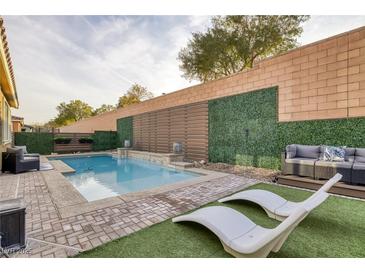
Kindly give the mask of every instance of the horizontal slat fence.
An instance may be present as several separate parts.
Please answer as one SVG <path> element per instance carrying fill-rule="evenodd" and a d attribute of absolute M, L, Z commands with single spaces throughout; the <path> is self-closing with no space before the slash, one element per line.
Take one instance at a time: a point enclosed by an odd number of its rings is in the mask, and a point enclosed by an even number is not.
<path fill-rule="evenodd" d="M 133 117 L 133 144 L 134 148 L 141 150 L 160 153 L 171 153 L 173 144 L 175 142 L 181 143 L 183 147 L 183 151 L 186 159 L 193 160 L 203 160 L 207 161 L 208 157 L 208 102 L 203 102 L 187 105 L 137 115 Z"/>
<path fill-rule="evenodd" d="M 76 152 L 91 151 L 92 149 L 93 144 L 83 143 L 79 143 L 79 139 L 85 137 L 92 137 L 92 134 L 88 133 L 55 133 L 54 136 L 55 138 L 62 137 L 71 138 L 71 142 L 68 144 L 54 144 L 54 152 L 59 153 L 72 152 Z"/>

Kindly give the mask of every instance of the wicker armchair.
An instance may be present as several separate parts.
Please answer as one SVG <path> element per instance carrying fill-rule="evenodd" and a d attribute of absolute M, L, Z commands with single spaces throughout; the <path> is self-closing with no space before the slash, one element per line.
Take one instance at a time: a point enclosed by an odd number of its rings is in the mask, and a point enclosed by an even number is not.
<path fill-rule="evenodd" d="M 13 152 L 3 152 L 2 155 L 2 172 L 4 172 L 8 171 L 15 174 L 26 171 L 33 170 L 40 170 L 40 158 L 38 157 L 30 157 L 24 156 L 23 151 L 19 149 Z"/>

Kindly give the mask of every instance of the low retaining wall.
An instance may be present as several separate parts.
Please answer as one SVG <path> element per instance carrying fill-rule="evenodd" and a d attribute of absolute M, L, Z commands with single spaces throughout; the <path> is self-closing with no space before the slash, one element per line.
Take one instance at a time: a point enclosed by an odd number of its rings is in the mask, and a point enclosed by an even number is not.
<path fill-rule="evenodd" d="M 142 151 L 133 150 L 125 149 L 124 152 L 124 157 L 128 157 L 133 158 L 145 160 L 163 165 L 170 165 L 172 161 L 173 162 L 182 162 L 184 158 L 184 156 L 180 154 L 175 154 L 157 153 Z"/>

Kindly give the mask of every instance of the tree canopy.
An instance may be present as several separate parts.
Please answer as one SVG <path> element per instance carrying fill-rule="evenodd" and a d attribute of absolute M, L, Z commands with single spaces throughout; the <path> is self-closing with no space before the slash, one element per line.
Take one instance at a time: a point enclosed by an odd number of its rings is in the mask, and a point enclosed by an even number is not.
<path fill-rule="evenodd" d="M 196 79 L 204 82 L 232 74 L 253 66 L 255 60 L 261 59 L 287 51 L 297 46 L 297 39 L 302 33 L 302 23 L 308 20 L 310 16 L 216 16 L 212 18 L 212 26 L 208 28 L 206 32 L 200 32 L 192 33 L 192 37 L 189 41 L 186 47 L 182 48 L 178 56 L 180 63 L 180 68 L 183 72 L 183 76 L 187 79 L 191 80 Z"/>
<path fill-rule="evenodd" d="M 133 84 L 128 90 L 126 94 L 119 98 L 118 102 L 116 106 L 105 104 L 103 104 L 99 107 L 94 109 L 86 103 L 80 100 L 72 100 L 68 103 L 64 102 L 60 103 L 56 108 L 58 113 L 56 117 L 42 126 L 50 128 L 55 127 L 65 126 L 80 120 L 86 118 L 97 115 L 114 110 L 119 107 L 124 107 L 128 105 L 134 104 L 153 97 L 153 93 L 147 90 L 147 88 L 142 86 L 138 84 Z"/>
<path fill-rule="evenodd" d="M 106 104 L 102 104 L 99 108 L 94 109 L 92 114 L 94 115 L 98 115 L 103 113 L 115 110 L 116 108 L 115 106 Z"/>
<path fill-rule="evenodd" d="M 153 97 L 153 93 L 147 90 L 147 88 L 142 86 L 138 84 L 133 84 L 129 89 L 126 94 L 120 97 L 118 102 L 117 107 L 124 107 L 132 104 L 139 103 L 144 100 L 145 100 L 149 99 Z"/>
<path fill-rule="evenodd" d="M 67 125 L 85 118 L 91 117 L 93 114 L 93 108 L 89 105 L 87 103 L 83 102 L 80 100 L 72 100 L 68 103 L 62 102 L 56 108 L 58 112 L 57 116 L 56 117 L 53 121 L 54 125 L 62 126 Z"/>

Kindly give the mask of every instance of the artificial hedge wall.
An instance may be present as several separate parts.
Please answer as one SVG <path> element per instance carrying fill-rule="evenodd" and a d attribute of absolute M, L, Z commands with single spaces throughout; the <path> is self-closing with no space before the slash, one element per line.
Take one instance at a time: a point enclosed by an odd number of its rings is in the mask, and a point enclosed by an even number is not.
<path fill-rule="evenodd" d="M 117 132 L 113 131 L 95 131 L 93 135 L 92 134 L 93 143 L 92 150 L 94 151 L 98 151 L 109 150 L 117 148 Z"/>
<path fill-rule="evenodd" d="M 208 102 L 209 118 L 209 161 L 214 162 L 222 162 L 234 164 L 260 167 L 275 168 L 279 168 L 280 163 L 279 154 L 279 149 L 277 145 L 277 87 L 270 88 L 248 93 L 216 99 Z"/>
<path fill-rule="evenodd" d="M 209 101 L 209 161 L 214 162 L 219 162 L 275 169 L 280 169 L 280 155 L 288 144 L 326 145 L 356 147 L 365 147 L 365 118 L 353 118 L 326 120 L 319 120 L 288 122 L 277 122 L 277 88 L 273 87 L 248 93 L 216 99 Z"/>
<path fill-rule="evenodd" d="M 131 116 L 129 117 L 122 118 L 117 120 L 117 142 L 119 147 L 124 147 L 124 140 L 130 140 L 131 144 L 133 144 L 133 117 Z"/>
<path fill-rule="evenodd" d="M 47 155 L 52 153 L 54 148 L 53 138 L 53 134 L 51 133 L 47 133 L 39 132 L 41 133 L 31 132 L 18 132 L 14 134 L 14 143 L 19 146 L 26 145 L 27 147 L 27 151 L 30 153 L 38 153 L 42 154 Z"/>
<path fill-rule="evenodd" d="M 278 124 L 278 145 L 282 151 L 287 144 L 330 145 L 337 146 L 360 147 L 365 148 L 365 118 L 349 118 L 347 119 L 319 120 L 296 122 L 287 122 Z"/>

